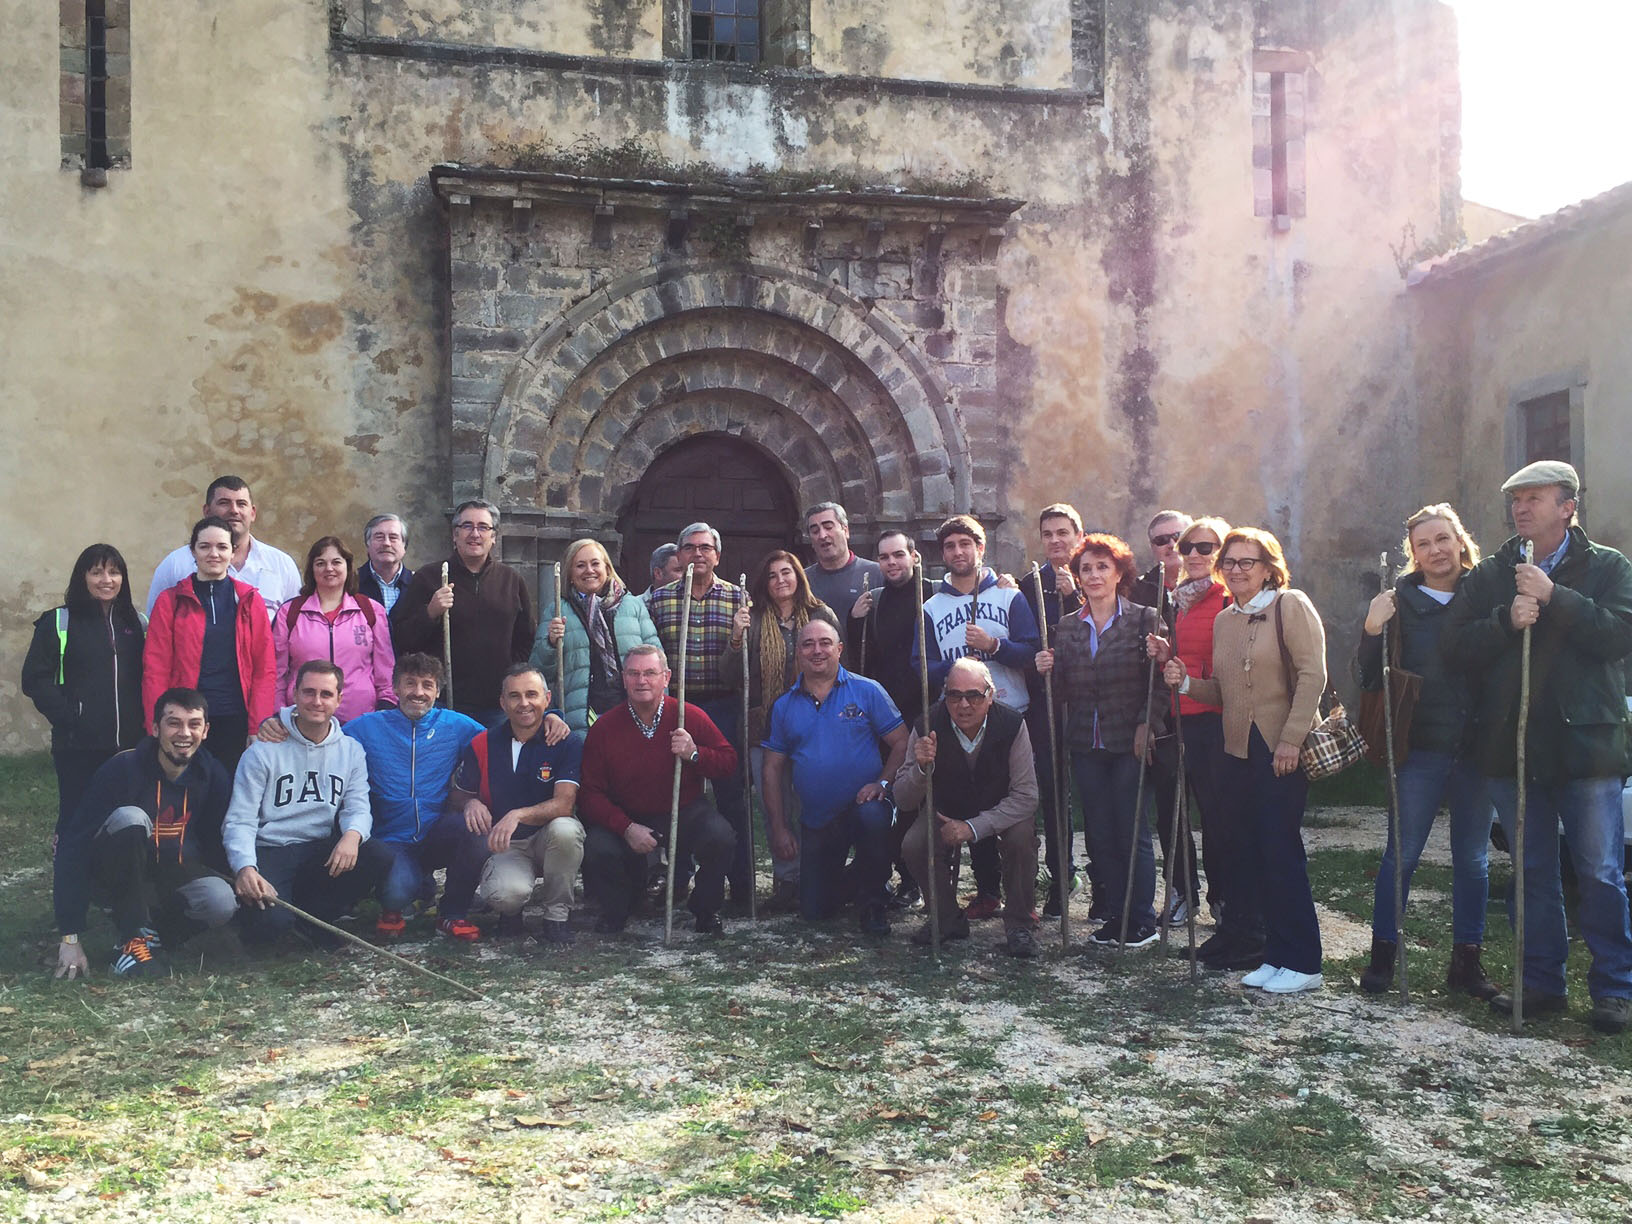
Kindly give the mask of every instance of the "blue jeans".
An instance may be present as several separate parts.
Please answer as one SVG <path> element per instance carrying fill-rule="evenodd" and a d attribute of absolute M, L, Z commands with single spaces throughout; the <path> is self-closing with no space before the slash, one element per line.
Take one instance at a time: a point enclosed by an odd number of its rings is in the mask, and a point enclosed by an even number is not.
<path fill-rule="evenodd" d="M 1133 858 L 1133 884 L 1128 932 L 1155 927 L 1155 860 L 1148 814 L 1153 789 L 1148 780 L 1145 790 L 1146 811 L 1135 813 L 1141 764 L 1132 752 L 1113 753 L 1102 748 L 1071 753 L 1072 770 L 1084 811 L 1084 821 L 1089 858 L 1097 868 L 1093 912 L 1105 911 L 1106 921 L 1119 924 L 1128 881 L 1128 862 Z M 1097 894 L 1102 885 L 1107 894 L 1102 901 Z"/>
<path fill-rule="evenodd" d="M 821 826 L 801 824 L 799 888 L 801 918 L 819 920 L 832 917 L 852 894 L 863 905 L 882 903 L 891 865 L 891 833 L 894 811 L 890 802 L 880 799 L 847 807 Z M 846 861 L 853 846 L 856 856 L 847 881 Z"/>
<path fill-rule="evenodd" d="M 1592 998 L 1632 998 L 1632 934 L 1623 870 L 1622 779 L 1614 776 L 1546 784 L 1528 783 L 1524 855 L 1526 912 L 1524 987 L 1550 995 L 1566 995 L 1564 970 L 1569 948 L 1560 872 L 1558 835 L 1561 827 L 1572 858 L 1579 890 L 1578 920 L 1592 959 L 1587 981 Z M 1513 779 L 1491 778 L 1488 787 L 1510 845 L 1515 845 L 1516 784 Z"/>
<path fill-rule="evenodd" d="M 395 843 L 382 842 L 381 847 L 390 860 L 378 891 L 381 911 L 400 913 L 406 911 L 420 895 L 430 871 L 421 865 L 421 852 L 423 844 Z"/>
<path fill-rule="evenodd" d="M 1488 852 L 1490 805 L 1484 776 L 1470 761 L 1447 754 L 1414 749 L 1397 771 L 1404 878 L 1403 897 L 1408 899 L 1410 884 L 1442 800 L 1449 805 L 1453 880 L 1453 943 L 1476 944 L 1483 943 L 1485 910 L 1488 902 Z M 1394 892 L 1395 865 L 1393 828 L 1391 823 L 1376 884 L 1372 930 L 1375 939 L 1397 943 Z"/>
<path fill-rule="evenodd" d="M 755 885 L 755 866 L 749 861 L 748 838 L 748 817 L 741 765 L 742 750 L 742 703 L 740 694 L 692 702 L 704 712 L 739 754 L 738 768 L 728 777 L 711 779 L 716 809 L 731 827 L 736 838 L 736 845 L 726 873 L 733 901 L 744 902 Z"/>

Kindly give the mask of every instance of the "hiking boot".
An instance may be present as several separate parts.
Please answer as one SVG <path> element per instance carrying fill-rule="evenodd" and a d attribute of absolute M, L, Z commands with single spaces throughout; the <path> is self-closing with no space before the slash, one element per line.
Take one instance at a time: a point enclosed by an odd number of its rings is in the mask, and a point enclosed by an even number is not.
<path fill-rule="evenodd" d="M 155 935 L 137 934 L 116 947 L 116 956 L 110 968 L 114 976 L 127 979 L 168 976 L 168 967 L 154 956 L 160 945 Z"/>
<path fill-rule="evenodd" d="M 1603 997 L 1595 999 L 1591 1014 L 1591 1022 L 1594 1028 L 1601 1032 L 1612 1034 L 1624 1033 L 1632 1019 L 1632 1000 L 1622 997 Z"/>
<path fill-rule="evenodd" d="M 1549 1014 L 1562 1014 L 1568 1009 L 1566 996 L 1546 993 L 1526 987 L 1522 994 L 1523 1013 L 1526 1020 Z M 1501 991 L 1488 1000 L 1491 1010 L 1500 1015 L 1511 1017 L 1513 1009 L 1513 994 L 1508 991 Z"/>
<path fill-rule="evenodd" d="M 997 916 L 1002 910 L 1002 902 L 998 897 L 985 894 L 977 894 L 976 898 L 963 910 L 965 918 L 970 921 L 978 921 L 990 919 Z"/>
<path fill-rule="evenodd" d="M 440 934 L 461 942 L 477 942 L 481 937 L 480 928 L 465 918 L 444 917 L 437 922 L 436 929 Z"/>
<path fill-rule="evenodd" d="M 1029 927 L 1022 926 L 1012 928 L 1007 932 L 1005 949 L 1008 955 L 1015 958 L 1028 959 L 1035 957 L 1037 953 L 1037 944 Z"/>
<path fill-rule="evenodd" d="M 958 940 L 967 940 L 970 936 L 970 926 L 967 918 L 960 914 L 948 922 L 943 924 L 940 937 L 942 943 Z M 914 945 L 924 947 L 930 946 L 932 942 L 932 924 L 926 921 L 922 927 L 910 938 Z"/>
<path fill-rule="evenodd" d="M 375 932 L 377 937 L 387 939 L 395 939 L 404 934 L 406 927 L 406 919 L 401 911 L 382 911 L 376 923 Z"/>
<path fill-rule="evenodd" d="M 1482 946 L 1478 943 L 1453 945 L 1452 957 L 1447 973 L 1446 982 L 1447 988 L 1463 990 L 1475 998 L 1488 1001 L 1500 992 L 1501 987 L 1488 977 L 1481 963 Z"/>
<path fill-rule="evenodd" d="M 698 934 L 713 935 L 722 935 L 724 931 L 723 923 L 718 913 L 710 912 L 696 914 L 694 929 Z"/>
<path fill-rule="evenodd" d="M 859 917 L 859 926 L 862 933 L 871 938 L 882 938 L 891 935 L 891 926 L 882 903 L 862 907 Z"/>
<path fill-rule="evenodd" d="M 536 937 L 539 943 L 549 947 L 563 947 L 573 945 L 574 937 L 569 920 L 554 920 L 544 919 Z"/>
<path fill-rule="evenodd" d="M 1368 994 L 1380 994 L 1386 992 L 1394 983 L 1398 942 L 1383 940 L 1373 937 L 1371 942 L 1370 963 L 1360 976 L 1360 988 Z M 1453 957 L 1453 972 L 1456 963 Z"/>

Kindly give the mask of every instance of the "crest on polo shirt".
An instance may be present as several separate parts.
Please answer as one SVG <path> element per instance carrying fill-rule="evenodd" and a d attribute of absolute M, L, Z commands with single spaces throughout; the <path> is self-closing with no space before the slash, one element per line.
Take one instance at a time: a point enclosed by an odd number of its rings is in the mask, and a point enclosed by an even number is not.
<path fill-rule="evenodd" d="M 857 719 L 864 718 L 865 714 L 861 707 L 853 702 L 846 705 L 839 715 L 844 719 Z"/>
<path fill-rule="evenodd" d="M 536 775 L 537 780 L 541 782 L 550 782 L 553 776 L 553 767 L 548 763 L 543 763 L 538 767 Z"/>

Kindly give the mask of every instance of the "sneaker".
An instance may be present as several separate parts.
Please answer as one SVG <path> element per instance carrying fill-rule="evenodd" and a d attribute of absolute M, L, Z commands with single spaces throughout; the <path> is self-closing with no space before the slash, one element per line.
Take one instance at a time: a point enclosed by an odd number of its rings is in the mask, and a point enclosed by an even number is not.
<path fill-rule="evenodd" d="M 116 956 L 111 966 L 111 971 L 115 976 L 128 979 L 146 977 L 165 976 L 169 970 L 154 956 L 160 942 L 152 935 L 137 934 L 116 948 Z"/>
<path fill-rule="evenodd" d="M 1320 989 L 1323 985 L 1322 976 L 1318 973 L 1307 974 L 1282 967 L 1262 987 L 1267 993 L 1280 994 L 1288 994 L 1301 993 Z"/>
<path fill-rule="evenodd" d="M 903 882 L 891 892 L 888 904 L 891 909 L 904 911 L 913 909 L 921 900 L 921 891 L 917 885 L 913 883 Z"/>
<path fill-rule="evenodd" d="M 1150 946 L 1158 940 L 1158 929 L 1153 926 L 1142 926 L 1137 928 L 1130 929 L 1122 947 L 1135 949 Z"/>
<path fill-rule="evenodd" d="M 1522 997 L 1524 1018 L 1528 1019 L 1548 1014 L 1563 1014 L 1567 1008 L 1567 996 L 1545 993 L 1526 987 Z M 1509 989 L 1496 995 L 1488 1001 L 1492 1011 L 1501 1015 L 1511 1017 L 1513 1009 L 1513 993 Z"/>
<path fill-rule="evenodd" d="M 547 946 L 561 947 L 573 945 L 574 938 L 569 920 L 553 920 L 545 919 L 536 937 L 539 942 Z"/>
<path fill-rule="evenodd" d="M 1114 947 L 1119 943 L 1120 929 L 1120 921 L 1108 920 L 1090 935 L 1089 942 L 1097 946 L 1108 947 Z"/>
<path fill-rule="evenodd" d="M 1006 936 L 1006 951 L 1009 956 L 1024 959 L 1034 958 L 1037 953 L 1037 945 L 1030 928 L 1022 926 L 1009 929 Z"/>
<path fill-rule="evenodd" d="M 990 919 L 999 915 L 1002 910 L 1002 902 L 998 897 L 985 894 L 977 894 L 976 898 L 964 910 L 964 916 L 971 921 L 978 921 Z"/>
<path fill-rule="evenodd" d="M 382 911 L 376 923 L 375 932 L 378 937 L 394 939 L 402 935 L 406 928 L 406 923 L 403 913 L 399 911 Z"/>
<path fill-rule="evenodd" d="M 480 928 L 465 918 L 441 918 L 436 925 L 436 930 L 441 934 L 462 942 L 475 942 L 481 938 Z"/>
<path fill-rule="evenodd" d="M 961 914 L 942 927 L 940 938 L 942 943 L 959 940 L 967 940 L 971 933 L 968 919 Z M 926 921 L 922 927 L 911 936 L 911 941 L 915 946 L 926 947 L 932 944 L 932 924 Z"/>
<path fill-rule="evenodd" d="M 1177 926 L 1187 924 L 1191 911 L 1191 906 L 1182 898 L 1175 898 L 1170 908 L 1168 916 L 1168 925 Z"/>
<path fill-rule="evenodd" d="M 718 913 L 700 913 L 696 915 L 694 928 L 697 933 L 709 935 L 722 935 L 724 931 L 723 923 Z"/>
<path fill-rule="evenodd" d="M 859 926 L 862 933 L 871 938 L 882 938 L 891 935 L 891 926 L 886 915 L 886 909 L 882 903 L 862 907 L 859 917 Z"/>
<path fill-rule="evenodd" d="M 1266 962 L 1244 976 L 1241 980 L 1241 986 L 1251 988 L 1263 988 L 1280 971 L 1279 967 L 1274 966 Z"/>
<path fill-rule="evenodd" d="M 1624 1032 L 1632 1019 L 1632 1000 L 1622 997 L 1604 997 L 1594 1000 L 1591 1016 L 1591 1022 L 1594 1028 L 1601 1032 L 1615 1034 Z"/>
<path fill-rule="evenodd" d="M 500 938 L 523 938 L 527 933 L 523 917 L 520 912 L 506 914 L 501 914 L 495 930 L 496 936 Z"/>

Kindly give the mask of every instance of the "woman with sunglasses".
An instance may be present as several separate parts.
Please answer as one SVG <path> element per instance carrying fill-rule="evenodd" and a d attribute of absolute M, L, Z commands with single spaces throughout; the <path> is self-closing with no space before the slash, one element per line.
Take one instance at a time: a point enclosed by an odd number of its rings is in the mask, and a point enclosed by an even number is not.
<path fill-rule="evenodd" d="M 1199 950 L 1200 959 L 1216 968 L 1227 967 L 1216 959 L 1231 941 L 1225 899 L 1230 893 L 1226 864 L 1232 860 L 1231 843 L 1238 842 L 1244 832 L 1221 821 L 1217 808 L 1219 771 L 1224 753 L 1221 708 L 1196 701 L 1192 696 L 1175 694 L 1184 739 L 1186 783 L 1200 813 L 1208 904 L 1219 930 Z M 1231 526 L 1217 517 L 1202 517 L 1183 529 L 1177 542 L 1183 573 L 1173 593 L 1174 606 L 1173 649 L 1192 676 L 1212 677 L 1213 622 L 1230 603 L 1229 591 L 1213 571 L 1219 549 Z M 1195 899 L 1196 880 L 1191 875 L 1192 905 Z M 1247 912 L 1256 914 L 1256 907 L 1247 907 Z"/>
<path fill-rule="evenodd" d="M 1217 569 L 1234 602 L 1213 621 L 1212 676 L 1193 675 L 1182 657 L 1172 657 L 1168 642 L 1153 638 L 1149 643 L 1156 658 L 1166 660 L 1164 675 L 1171 687 L 1203 704 L 1220 707 L 1225 751 L 1219 778 L 1219 818 L 1247 832 L 1240 856 L 1227 864 L 1225 875 L 1239 890 L 1242 910 L 1256 896 L 1264 928 L 1260 965 L 1242 979 L 1242 984 L 1279 994 L 1302 993 L 1322 986 L 1320 932 L 1309 882 L 1301 829 L 1309 784 L 1300 764 L 1300 749 L 1317 719 L 1326 680 L 1324 631 L 1320 618 L 1304 592 L 1290 589 L 1288 569 L 1278 540 L 1266 530 L 1237 527 L 1224 534 Z M 1228 943 L 1215 960 L 1226 965 L 1243 964 L 1256 950 L 1245 940 Z M 1227 915 L 1236 898 L 1226 898 Z"/>
<path fill-rule="evenodd" d="M 1144 643 L 1160 624 L 1156 611 L 1126 597 L 1135 579 L 1133 554 L 1125 542 L 1109 534 L 1095 533 L 1085 536 L 1072 557 L 1072 572 L 1086 601 L 1082 610 L 1061 620 L 1054 633 L 1053 648 L 1036 654 L 1036 670 L 1044 677 L 1057 670 L 1054 699 L 1067 707 L 1064 737 L 1083 808 L 1089 853 L 1110 896 L 1094 901 L 1107 920 L 1089 939 L 1096 945 L 1115 945 L 1122 937 L 1122 909 L 1128 890 L 1129 861 L 1133 860 L 1133 884 L 1124 947 L 1142 947 L 1156 941 L 1155 863 L 1150 826 L 1144 812 L 1136 812 L 1141 761 L 1147 759 L 1155 737 L 1145 715 L 1152 710 L 1156 732 L 1167 725 L 1164 709 L 1150 704 Z"/>

